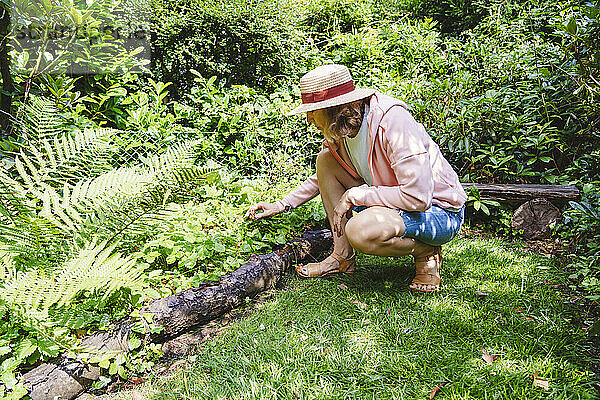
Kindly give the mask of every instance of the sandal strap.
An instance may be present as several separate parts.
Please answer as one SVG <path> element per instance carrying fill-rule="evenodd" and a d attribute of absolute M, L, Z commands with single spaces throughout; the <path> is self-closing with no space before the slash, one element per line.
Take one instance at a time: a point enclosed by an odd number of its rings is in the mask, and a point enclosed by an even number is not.
<path fill-rule="evenodd" d="M 335 259 L 340 263 L 347 261 L 354 260 L 355 258 L 355 253 L 353 253 L 351 257 L 347 258 L 343 257 L 337 253 L 333 252 L 332 251 L 331 256 Z"/>
<path fill-rule="evenodd" d="M 331 255 L 338 263 L 337 268 L 332 269 L 324 270 L 322 266 L 322 261 L 317 263 L 311 263 L 304 265 L 300 265 L 296 267 L 297 274 L 303 277 L 319 277 L 326 276 L 330 274 L 337 273 L 341 272 L 350 273 L 354 272 L 355 262 L 355 255 L 347 259 L 343 257 L 336 253 L 332 253 Z M 304 269 L 306 273 L 300 271 Z"/>
<path fill-rule="evenodd" d="M 430 286 L 435 288 L 439 288 L 441 281 L 440 272 L 442 260 L 441 253 L 441 246 L 434 249 L 434 253 L 419 259 L 415 258 L 415 266 L 416 272 L 415 277 L 411 283 L 412 284 Z"/>

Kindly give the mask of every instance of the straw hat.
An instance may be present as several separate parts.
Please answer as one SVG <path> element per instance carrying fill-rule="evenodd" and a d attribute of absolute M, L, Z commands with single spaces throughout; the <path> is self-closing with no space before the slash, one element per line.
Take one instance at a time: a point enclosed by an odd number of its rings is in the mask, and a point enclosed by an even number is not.
<path fill-rule="evenodd" d="M 289 116 L 301 113 L 344 104 L 368 97 L 376 92 L 372 89 L 365 89 L 355 88 L 352 79 L 350 72 L 346 66 L 334 64 L 328 64 L 317 67 L 305 74 L 300 80 L 300 87 L 302 98 L 302 104 L 285 115 Z"/>

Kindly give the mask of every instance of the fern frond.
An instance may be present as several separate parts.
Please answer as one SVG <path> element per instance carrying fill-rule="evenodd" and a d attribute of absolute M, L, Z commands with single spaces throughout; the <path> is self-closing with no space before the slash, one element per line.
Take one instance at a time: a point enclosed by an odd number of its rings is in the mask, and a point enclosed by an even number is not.
<path fill-rule="evenodd" d="M 32 211 L 27 215 L 49 221 L 55 229 L 62 231 L 62 242 L 81 235 L 92 237 L 95 231 L 102 230 L 106 235 L 100 237 L 113 237 L 113 232 L 122 232 L 124 227 L 134 227 L 136 220 L 166 204 L 171 194 L 188 183 L 203 179 L 213 168 L 193 165 L 197 154 L 198 140 L 183 141 L 166 149 L 162 154 L 145 158 L 140 165 L 111 169 L 97 176 L 79 176 L 77 180 L 70 180 L 63 163 L 66 159 L 73 160 L 73 154 L 92 142 L 94 137 L 99 138 L 109 134 L 96 132 L 77 136 L 70 140 L 64 137 L 53 144 L 45 140 L 46 145 L 35 151 L 23 152 L 14 159 L 18 177 L 14 179 L 8 173 L 0 171 L 0 188 L 6 188 L 6 195 L 0 192 L 0 203 L 4 203 L 11 196 L 22 203 L 27 203 Z M 0 240 L 16 245 L 16 238 L 24 239 L 31 234 L 26 227 L 20 225 L 18 221 L 14 221 L 4 229 L 0 229 Z M 37 242 L 42 238 L 34 237 Z"/>
<path fill-rule="evenodd" d="M 23 116 L 21 120 L 16 122 L 23 135 L 27 140 L 36 142 L 46 138 L 58 136 L 64 129 L 64 119 L 55 105 L 53 101 L 36 96 L 32 96 L 30 100 L 25 107 Z"/>
<path fill-rule="evenodd" d="M 59 309 L 75 299 L 79 294 L 84 292 L 97 293 L 106 298 L 122 287 L 128 287 L 135 290 L 142 288 L 142 267 L 136 264 L 135 259 L 122 256 L 114 252 L 114 246 L 106 246 L 106 242 L 98 244 L 92 243 L 80 250 L 77 256 L 64 263 L 50 274 L 46 274 L 38 270 L 19 271 L 0 288 L 0 298 L 11 307 L 28 310 L 28 316 L 41 320 L 48 319 L 50 310 L 54 307 Z"/>

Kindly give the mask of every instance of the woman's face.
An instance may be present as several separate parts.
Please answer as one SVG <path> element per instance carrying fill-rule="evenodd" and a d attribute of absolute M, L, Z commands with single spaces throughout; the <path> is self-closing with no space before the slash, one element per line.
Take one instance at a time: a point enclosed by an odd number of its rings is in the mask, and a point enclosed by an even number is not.
<path fill-rule="evenodd" d="M 324 109 L 320 109 L 313 111 L 308 111 L 306 114 L 308 124 L 312 123 L 318 130 L 325 134 L 326 132 L 326 127 L 329 125 L 328 114 Z"/>

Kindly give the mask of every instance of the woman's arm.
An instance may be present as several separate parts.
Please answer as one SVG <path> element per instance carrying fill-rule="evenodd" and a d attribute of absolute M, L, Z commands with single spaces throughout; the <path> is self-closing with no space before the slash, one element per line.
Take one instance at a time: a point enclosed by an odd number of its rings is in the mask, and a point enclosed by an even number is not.
<path fill-rule="evenodd" d="M 299 206 L 307 202 L 319 194 L 319 190 L 316 173 L 305 181 L 297 188 L 282 199 L 274 203 L 260 202 L 253 205 L 249 208 L 245 216 L 252 219 L 259 219 L 265 217 L 269 217 Z M 259 214 L 255 213 L 260 210 L 263 212 Z"/>

